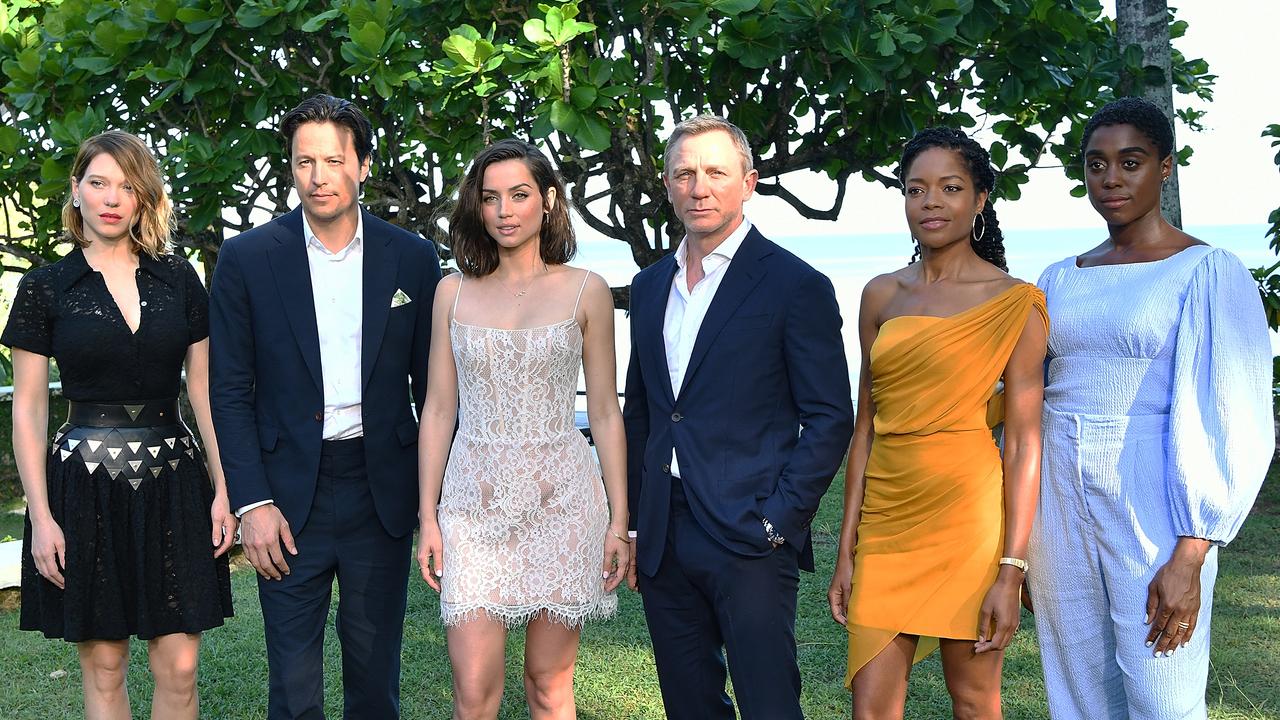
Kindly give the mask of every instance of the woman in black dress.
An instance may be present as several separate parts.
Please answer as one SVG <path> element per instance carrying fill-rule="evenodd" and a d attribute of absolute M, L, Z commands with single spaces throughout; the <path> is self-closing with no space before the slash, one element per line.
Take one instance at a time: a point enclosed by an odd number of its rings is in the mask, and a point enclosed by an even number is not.
<path fill-rule="evenodd" d="M 168 252 L 171 208 L 156 161 L 141 139 L 115 130 L 85 141 L 73 164 L 70 196 L 62 211 L 64 228 L 76 247 L 60 261 L 31 270 L 22 280 L 1 342 L 12 348 L 14 373 L 13 432 L 15 456 L 28 504 L 23 550 L 20 628 L 78 643 L 87 719 L 131 718 L 125 681 L 131 635 L 147 641 L 155 689 L 151 718 L 197 718 L 196 670 L 201 631 L 221 625 L 232 610 L 226 553 L 233 541 L 237 522 L 229 509 L 208 409 L 207 294 L 190 263 Z M 47 443 L 49 362 L 56 358 L 69 408 L 67 421 Z M 207 470 L 200 449 L 177 413 L 183 363 L 190 400 L 209 461 Z"/>

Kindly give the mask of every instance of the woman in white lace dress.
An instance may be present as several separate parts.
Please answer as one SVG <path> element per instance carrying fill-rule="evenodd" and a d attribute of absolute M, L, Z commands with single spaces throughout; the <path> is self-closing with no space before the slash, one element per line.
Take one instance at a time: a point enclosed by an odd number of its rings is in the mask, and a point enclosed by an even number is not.
<path fill-rule="evenodd" d="M 524 684 L 532 719 L 574 718 L 573 671 L 583 621 L 611 616 L 618 606 L 614 592 L 629 566 L 624 431 L 617 399 L 612 294 L 600 276 L 566 265 L 576 249 L 563 187 L 547 159 L 532 144 L 504 139 L 481 151 L 464 179 L 450 223 L 451 247 L 461 272 L 447 276 L 438 287 L 434 309 L 428 387 L 420 441 L 421 529 L 418 557 L 424 579 L 438 591 L 453 672 L 454 718 L 496 718 L 504 686 L 506 630 L 527 625 Z M 579 369 L 585 370 L 588 415 L 600 460 L 598 467 L 573 418 Z"/>

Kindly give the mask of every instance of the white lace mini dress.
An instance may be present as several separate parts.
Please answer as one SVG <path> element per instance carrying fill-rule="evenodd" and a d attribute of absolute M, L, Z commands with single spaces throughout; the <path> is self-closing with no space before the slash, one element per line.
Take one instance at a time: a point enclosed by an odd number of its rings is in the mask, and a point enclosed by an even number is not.
<path fill-rule="evenodd" d="M 445 573 L 442 579 L 441 616 L 446 626 L 461 623 L 483 612 L 509 626 L 523 625 L 540 614 L 571 627 L 616 613 L 617 595 L 603 591 L 602 567 L 609 514 L 600 471 L 584 437 L 574 424 L 574 405 L 584 342 L 576 316 L 582 288 L 571 315 L 565 320 L 545 326 L 509 330 L 468 325 L 451 318 L 450 334 L 459 388 L 459 423 L 445 471 L 438 517 L 444 544 Z"/>

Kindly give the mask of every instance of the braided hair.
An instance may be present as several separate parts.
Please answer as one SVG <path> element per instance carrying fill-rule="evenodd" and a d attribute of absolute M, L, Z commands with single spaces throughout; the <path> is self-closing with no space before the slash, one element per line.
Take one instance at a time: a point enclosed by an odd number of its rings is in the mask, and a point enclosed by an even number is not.
<path fill-rule="evenodd" d="M 977 191 L 986 191 L 988 196 L 981 213 L 982 219 L 982 230 L 980 238 L 971 237 L 971 243 L 976 255 L 1006 272 L 1007 266 L 1002 232 L 991 201 L 991 195 L 995 187 L 996 175 L 987 150 L 960 130 L 946 127 L 932 127 L 920 131 L 906 143 L 898 173 L 904 188 L 909 167 L 921 153 L 931 148 L 942 148 L 956 151 L 963 159 Z M 918 243 L 910 262 L 920 259 L 920 249 Z"/>

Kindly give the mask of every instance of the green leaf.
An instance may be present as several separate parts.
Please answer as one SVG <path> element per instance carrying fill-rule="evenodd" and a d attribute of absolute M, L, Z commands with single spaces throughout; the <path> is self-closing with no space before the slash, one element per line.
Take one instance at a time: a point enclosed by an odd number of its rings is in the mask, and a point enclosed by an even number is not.
<path fill-rule="evenodd" d="M 587 85 L 579 85 L 572 88 L 570 95 L 572 104 L 577 108 L 585 110 L 593 104 L 597 96 L 598 92 L 595 87 Z"/>
<path fill-rule="evenodd" d="M 19 132 L 16 128 L 5 125 L 0 127 L 0 153 L 11 156 L 17 153 L 21 140 L 21 136 Z"/>
<path fill-rule="evenodd" d="M 549 46 L 554 45 L 555 41 L 552 35 L 548 32 L 544 21 L 540 19 L 534 18 L 526 21 L 523 26 L 523 35 L 531 42 L 540 46 Z"/>
<path fill-rule="evenodd" d="M 324 27 L 329 21 L 339 16 L 342 12 L 340 8 L 335 8 L 315 15 L 300 26 L 302 31 L 308 33 L 313 33 L 318 31 Z"/>
<path fill-rule="evenodd" d="M 253 29 L 264 25 L 280 12 L 280 8 L 272 8 L 264 7 L 256 3 L 245 3 L 236 11 L 236 21 L 241 27 Z"/>
<path fill-rule="evenodd" d="M 595 58 L 589 65 L 588 74 L 592 85 L 599 87 L 604 86 L 612 76 L 613 72 L 613 65 L 607 58 Z"/>
<path fill-rule="evenodd" d="M 72 64 L 77 67 L 91 72 L 96 75 L 101 75 L 115 68 L 116 64 L 111 58 L 100 56 L 84 56 L 73 58 Z"/>
<path fill-rule="evenodd" d="M 573 106 L 561 100 L 555 100 L 552 105 L 550 116 L 550 122 L 555 129 L 573 136 L 577 131 L 582 121 L 582 116 Z"/>
<path fill-rule="evenodd" d="M 449 36 L 442 44 L 442 48 L 448 57 L 460 64 L 470 68 L 476 68 L 476 41 L 461 35 L 455 34 Z"/>
<path fill-rule="evenodd" d="M 896 45 L 891 33 L 887 31 L 883 31 L 872 36 L 874 37 L 878 36 L 877 47 L 877 51 L 881 56 L 886 57 L 893 55 L 896 49 Z"/>
<path fill-rule="evenodd" d="M 558 38 L 563 28 L 563 17 L 562 10 L 558 7 L 551 7 L 546 11 L 545 30 L 554 38 Z"/>
<path fill-rule="evenodd" d="M 992 142 L 990 153 L 992 163 L 998 168 L 1003 168 L 1007 162 L 1008 158 L 1008 150 L 1006 145 L 1000 141 Z"/>
<path fill-rule="evenodd" d="M 737 15 L 753 10 L 760 4 L 760 0 L 711 0 L 710 6 L 721 13 L 732 16 Z"/>
<path fill-rule="evenodd" d="M 67 181 L 69 178 L 69 174 L 55 156 L 48 156 L 42 163 L 40 169 L 40 177 L 45 182 Z"/>
<path fill-rule="evenodd" d="M 374 21 L 370 21 L 352 35 L 352 40 L 363 50 L 372 56 L 379 54 L 386 37 L 386 32 L 384 28 Z"/>
<path fill-rule="evenodd" d="M 581 34 L 592 32 L 596 29 L 595 25 L 574 20 L 568 20 L 563 23 L 560 30 L 555 36 L 557 45 L 562 45 L 566 44 Z"/>
<path fill-rule="evenodd" d="M 1070 190 L 1070 194 L 1072 197 L 1081 198 L 1087 196 L 1087 188 L 1083 185 L 1077 185 Z"/>
<path fill-rule="evenodd" d="M 594 115 L 586 115 L 581 118 L 581 123 L 577 131 L 573 134 L 575 139 L 585 148 L 596 151 L 602 151 L 608 149 L 612 143 L 609 129 L 606 123 Z"/>

